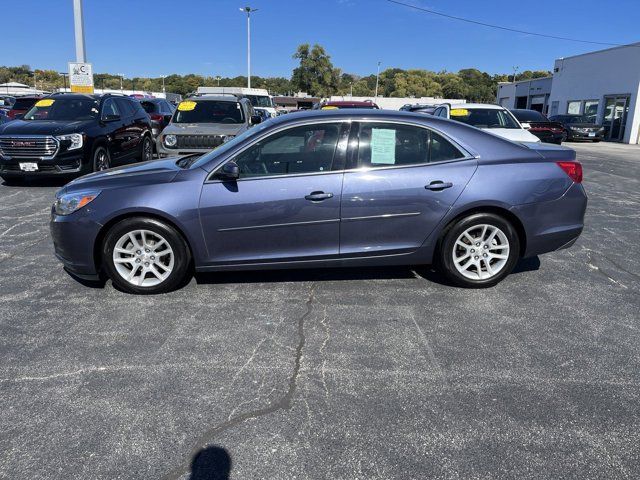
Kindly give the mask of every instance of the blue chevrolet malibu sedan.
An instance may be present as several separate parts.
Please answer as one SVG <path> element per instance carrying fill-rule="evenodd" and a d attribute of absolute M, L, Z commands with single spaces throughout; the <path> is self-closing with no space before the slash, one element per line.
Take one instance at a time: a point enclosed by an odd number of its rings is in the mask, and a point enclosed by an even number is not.
<path fill-rule="evenodd" d="M 83 176 L 58 191 L 51 215 L 51 228 L 56 254 L 67 270 L 81 278 L 95 278 L 104 272 L 121 289 L 137 293 L 159 293 L 180 287 L 192 272 L 250 269 L 433 264 L 455 284 L 466 287 L 489 287 L 506 277 L 519 259 L 572 246 L 582 231 L 587 200 L 582 182 L 582 169 L 572 149 L 544 144 L 518 144 L 458 122 L 418 114 L 379 110 L 329 110 L 283 116 L 258 125 L 208 154 L 143 163 Z"/>

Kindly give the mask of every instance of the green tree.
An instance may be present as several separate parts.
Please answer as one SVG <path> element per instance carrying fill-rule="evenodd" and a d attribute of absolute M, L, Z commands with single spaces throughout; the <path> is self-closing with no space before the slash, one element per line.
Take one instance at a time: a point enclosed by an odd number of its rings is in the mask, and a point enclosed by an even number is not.
<path fill-rule="evenodd" d="M 292 58 L 299 60 L 299 66 L 294 69 L 291 80 L 291 85 L 296 89 L 308 92 L 313 95 L 322 96 L 326 97 L 331 95 L 338 91 L 340 80 L 340 70 L 335 68 L 331 62 L 330 57 L 321 45 L 316 44 L 312 47 L 307 44 L 301 44 Z"/>

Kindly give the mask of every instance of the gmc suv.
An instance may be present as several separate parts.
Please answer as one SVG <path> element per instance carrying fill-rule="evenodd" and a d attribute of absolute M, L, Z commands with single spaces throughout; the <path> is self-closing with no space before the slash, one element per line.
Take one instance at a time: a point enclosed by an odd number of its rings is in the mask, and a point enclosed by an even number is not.
<path fill-rule="evenodd" d="M 116 94 L 92 95 L 60 93 L 39 99 L 21 118 L 0 126 L 0 176 L 7 183 L 17 183 L 25 177 L 58 175 L 75 176 L 102 170 L 118 165 L 140 160 L 152 160 L 153 148 L 150 118 L 137 100 Z"/>

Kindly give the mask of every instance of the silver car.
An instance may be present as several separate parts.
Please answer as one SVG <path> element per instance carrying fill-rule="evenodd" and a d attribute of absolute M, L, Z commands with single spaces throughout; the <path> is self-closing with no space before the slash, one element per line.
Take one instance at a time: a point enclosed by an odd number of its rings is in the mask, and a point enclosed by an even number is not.
<path fill-rule="evenodd" d="M 156 143 L 158 155 L 162 157 L 198 153 L 205 153 L 217 147 L 245 131 L 253 125 L 261 122 L 261 117 L 255 114 L 249 100 L 245 98 L 240 98 L 230 95 L 203 95 L 188 98 L 179 104 L 169 123 L 157 138 Z"/>

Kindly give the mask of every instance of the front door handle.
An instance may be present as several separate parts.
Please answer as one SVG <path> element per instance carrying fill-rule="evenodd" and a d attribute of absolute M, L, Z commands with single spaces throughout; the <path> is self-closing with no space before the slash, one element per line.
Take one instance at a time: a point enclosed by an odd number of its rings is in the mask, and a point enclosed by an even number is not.
<path fill-rule="evenodd" d="M 316 201 L 320 201 L 334 197 L 332 193 L 325 193 L 321 191 L 315 191 L 305 196 L 305 199 L 308 200 L 316 202 Z"/>
<path fill-rule="evenodd" d="M 425 186 L 425 190 L 426 189 L 434 191 L 440 191 L 449 188 L 453 187 L 453 183 L 449 182 L 436 181 L 432 181 L 431 183 Z"/>

